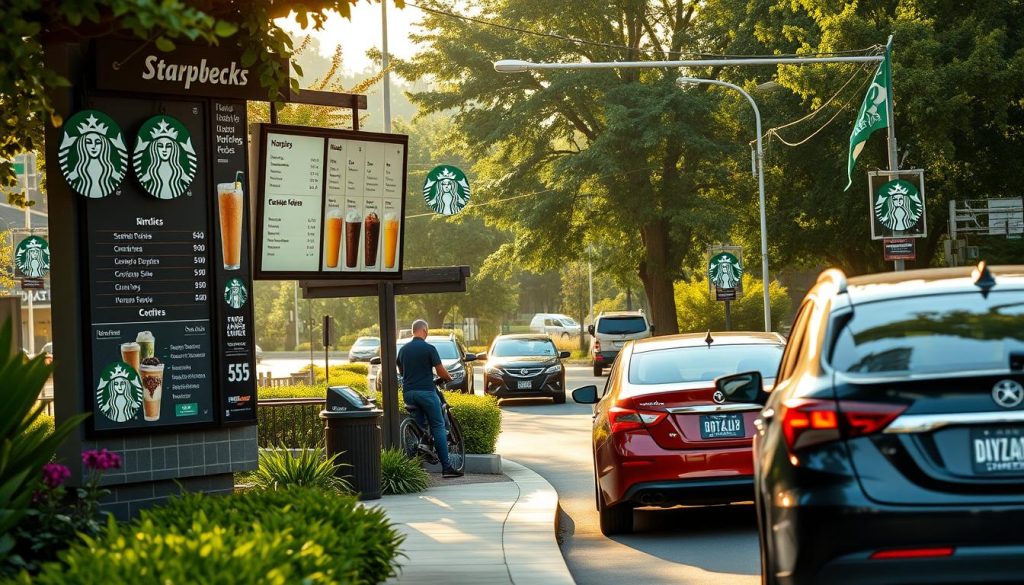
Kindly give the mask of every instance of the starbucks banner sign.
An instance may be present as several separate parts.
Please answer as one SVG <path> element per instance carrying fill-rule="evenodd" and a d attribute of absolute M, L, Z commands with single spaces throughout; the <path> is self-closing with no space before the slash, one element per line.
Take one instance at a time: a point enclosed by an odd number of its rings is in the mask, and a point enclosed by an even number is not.
<path fill-rule="evenodd" d="M 742 248 L 735 246 L 719 246 L 710 248 L 707 262 L 708 272 L 709 292 L 716 301 L 728 301 L 737 300 L 742 293 L 742 277 L 744 273 L 744 268 L 741 260 L 742 254 Z"/>
<path fill-rule="evenodd" d="M 45 277 L 50 268 L 50 256 L 49 247 L 45 239 L 38 236 L 29 236 L 21 241 L 16 247 L 14 261 L 19 277 L 36 279 Z"/>
<path fill-rule="evenodd" d="M 869 212 L 871 217 L 872 239 L 876 240 L 896 237 L 911 238 L 927 238 L 925 196 L 923 170 L 916 169 L 892 172 L 888 171 L 878 171 L 869 173 Z"/>

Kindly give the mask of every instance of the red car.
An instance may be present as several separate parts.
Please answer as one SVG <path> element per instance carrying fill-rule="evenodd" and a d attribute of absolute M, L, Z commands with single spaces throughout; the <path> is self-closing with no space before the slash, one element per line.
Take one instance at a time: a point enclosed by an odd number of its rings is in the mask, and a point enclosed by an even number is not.
<path fill-rule="evenodd" d="M 607 535 L 632 532 L 634 507 L 718 504 L 753 500 L 752 437 L 755 431 L 754 422 L 762 407 L 756 404 L 729 404 L 715 388 L 714 380 L 720 376 L 758 370 L 768 382 L 775 377 L 786 340 L 775 333 L 732 332 L 667 336 L 637 340 L 626 345 L 616 359 L 603 392 L 591 385 L 574 390 L 573 399 L 579 403 L 596 404 L 593 431 L 597 507 L 602 532 Z"/>

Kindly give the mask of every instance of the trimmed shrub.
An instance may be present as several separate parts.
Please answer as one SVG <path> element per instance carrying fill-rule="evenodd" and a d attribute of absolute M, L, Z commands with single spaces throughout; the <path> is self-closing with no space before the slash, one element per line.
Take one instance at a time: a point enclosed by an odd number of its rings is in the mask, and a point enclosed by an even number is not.
<path fill-rule="evenodd" d="M 452 409 L 454 416 L 458 421 L 463 432 L 467 453 L 478 454 L 493 454 L 501 431 L 501 423 L 502 413 L 496 398 L 489 396 L 472 395 L 446 392 L 445 397 Z M 403 416 L 407 415 L 401 393 L 399 393 L 399 404 Z M 377 404 L 382 404 L 382 396 L 380 392 L 374 392 L 374 399 Z"/>
<path fill-rule="evenodd" d="M 412 493 L 423 491 L 428 487 L 429 477 L 417 458 L 410 458 L 400 449 L 393 448 L 382 450 L 381 461 L 382 491 L 384 495 L 392 495 Z"/>
<path fill-rule="evenodd" d="M 258 467 L 249 478 L 255 488 L 265 490 L 276 490 L 296 486 L 312 487 L 331 492 L 349 493 L 353 491 L 350 484 L 345 480 L 334 475 L 339 464 L 335 462 L 337 454 L 328 458 L 321 447 L 311 449 L 303 449 L 293 454 L 284 448 L 263 450 L 260 454 Z"/>
<path fill-rule="evenodd" d="M 361 363 L 355 363 L 353 364 L 343 364 L 330 367 L 330 385 L 343 385 L 350 386 L 360 391 L 365 391 L 368 383 L 367 378 L 369 368 L 367 364 Z M 321 366 L 313 366 L 316 385 L 325 383 L 325 369 Z M 306 365 L 300 370 L 304 372 L 309 370 L 310 366 Z"/>
<path fill-rule="evenodd" d="M 31 424 L 29 428 L 31 432 L 36 432 L 36 429 L 43 429 L 46 435 L 52 434 L 55 428 L 54 417 L 51 416 L 45 413 L 41 413 Z"/>
<path fill-rule="evenodd" d="M 403 536 L 390 525 L 382 509 L 360 506 L 354 496 L 327 495 L 321 490 L 296 487 L 273 491 L 251 491 L 226 497 L 195 494 L 174 498 L 166 505 L 142 512 L 139 518 L 128 524 L 119 524 L 111 518 L 101 535 L 83 540 L 61 555 L 61 562 L 47 564 L 38 576 L 21 575 L 19 582 L 45 585 L 74 583 L 82 585 L 191 583 L 324 583 L 367 584 L 380 583 L 395 574 Z"/>

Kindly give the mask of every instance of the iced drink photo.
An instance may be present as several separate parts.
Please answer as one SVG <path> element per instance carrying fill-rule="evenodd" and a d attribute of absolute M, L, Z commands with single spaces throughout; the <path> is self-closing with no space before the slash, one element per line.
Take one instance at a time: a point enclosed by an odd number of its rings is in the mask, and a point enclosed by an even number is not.
<path fill-rule="evenodd" d="M 379 217 L 376 212 L 370 212 L 365 219 L 365 230 L 364 267 L 370 267 L 375 266 L 377 262 L 380 232 L 380 222 Z"/>
<path fill-rule="evenodd" d="M 384 267 L 390 269 L 395 267 L 396 255 L 399 231 L 399 222 L 396 214 L 392 213 L 385 213 L 384 218 Z"/>
<path fill-rule="evenodd" d="M 240 266 L 242 240 L 243 196 L 241 182 L 217 184 L 223 265 L 226 270 L 238 270 Z"/>
<path fill-rule="evenodd" d="M 161 403 L 164 366 L 157 357 L 149 357 L 143 359 L 140 366 L 140 375 L 144 390 L 143 395 L 144 417 L 145 421 L 154 421 L 159 420 Z"/>
<path fill-rule="evenodd" d="M 348 210 L 345 220 L 346 252 L 346 267 L 353 268 L 357 267 L 360 235 L 362 223 L 359 212 L 355 210 Z"/>
<path fill-rule="evenodd" d="M 325 264 L 327 268 L 336 268 L 338 265 L 340 252 L 342 225 L 342 213 L 339 208 L 333 207 L 326 212 L 326 232 L 325 236 L 326 256 Z"/>
<path fill-rule="evenodd" d="M 140 358 L 143 359 L 150 358 L 155 356 L 155 336 L 149 331 L 142 331 L 138 333 L 136 340 L 140 347 Z"/>
<path fill-rule="evenodd" d="M 128 364 L 137 372 L 139 372 L 140 366 L 140 344 L 135 342 L 130 342 L 121 344 L 121 351 L 122 361 Z"/>

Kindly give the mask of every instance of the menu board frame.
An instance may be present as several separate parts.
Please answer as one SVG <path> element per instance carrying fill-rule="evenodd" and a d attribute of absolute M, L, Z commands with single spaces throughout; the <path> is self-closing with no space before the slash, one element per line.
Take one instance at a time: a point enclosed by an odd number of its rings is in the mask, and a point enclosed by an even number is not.
<path fill-rule="evenodd" d="M 254 234 L 253 265 L 253 280 L 302 280 L 311 279 L 334 280 L 400 280 L 403 275 L 408 171 L 409 137 L 405 135 L 275 124 L 258 124 L 258 169 L 254 191 L 256 195 L 253 229 Z M 399 222 L 395 268 L 389 271 L 379 270 L 348 270 L 330 271 L 324 269 L 325 230 L 328 196 L 328 148 L 332 139 L 403 146 L 402 159 Z M 319 232 L 317 246 L 317 269 L 306 271 L 265 269 L 263 265 L 265 241 L 265 212 L 268 159 L 268 138 L 270 134 L 321 139 L 323 143 L 321 163 L 320 191 Z"/>
<path fill-rule="evenodd" d="M 146 424 L 149 419 L 126 421 L 130 425 L 99 428 L 95 421 L 100 414 L 95 381 L 102 375 L 95 364 L 96 341 L 93 337 L 95 308 L 91 301 L 95 289 L 103 290 L 99 283 L 87 277 L 82 284 L 82 336 L 86 383 L 83 410 L 92 414 L 84 425 L 87 438 L 92 439 L 177 433 L 256 424 L 256 375 L 251 263 L 247 249 L 251 224 L 247 205 L 241 205 L 241 265 L 232 272 L 221 270 L 223 252 L 219 232 L 217 178 L 224 174 L 220 167 L 227 162 L 232 169 L 247 170 L 248 150 L 244 144 L 246 128 L 245 102 L 203 97 L 166 96 L 158 99 L 120 92 L 91 91 L 80 95 L 77 109 L 87 109 L 114 101 L 130 103 L 162 113 L 175 104 L 192 106 L 201 131 L 191 134 L 196 148 L 208 155 L 199 158 L 199 176 L 191 188 L 205 208 L 204 235 L 197 243 L 203 243 L 207 269 L 204 274 L 210 345 L 205 356 L 193 358 L 205 365 L 208 375 L 206 382 L 210 415 L 194 422 L 182 421 L 158 425 Z M 81 264 L 90 275 L 95 269 L 95 258 L 90 255 L 90 240 L 97 237 L 91 230 L 90 209 L 102 200 L 77 197 L 75 203 L 78 209 L 79 255 Z M 235 106 L 240 115 L 233 125 L 233 132 L 241 132 L 241 144 L 236 143 L 230 155 L 218 151 L 214 119 L 217 104 Z M 244 412 L 236 409 L 232 418 L 224 407 L 229 401 L 227 370 L 231 361 L 248 365 L 251 377 L 231 390 L 237 396 L 250 396 Z M 138 196 L 152 206 L 151 195 L 141 192 L 136 175 L 129 170 L 117 192 L 106 198 L 123 206 Z M 220 290 L 230 275 L 248 287 L 249 301 L 239 308 L 227 309 Z M 232 355 L 225 347 L 228 333 L 224 324 L 232 314 L 242 323 L 239 335 L 240 349 Z M 173 392 L 171 369 L 164 373 L 163 394 Z M 137 123 L 125 129 L 126 137 L 135 137 L 138 127 Z M 169 346 L 164 351 L 191 351 L 182 343 L 183 350 Z M 158 355 L 163 344 L 158 331 L 156 343 Z M 201 381 L 195 392 L 204 392 Z M 163 407 L 174 406 L 166 400 Z M 134 328 L 152 329 L 143 325 Z M 174 205 L 171 201 L 159 205 Z"/>

